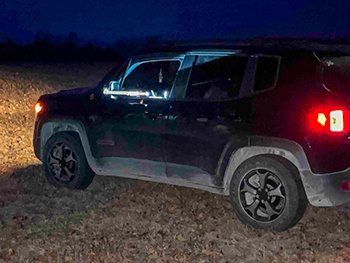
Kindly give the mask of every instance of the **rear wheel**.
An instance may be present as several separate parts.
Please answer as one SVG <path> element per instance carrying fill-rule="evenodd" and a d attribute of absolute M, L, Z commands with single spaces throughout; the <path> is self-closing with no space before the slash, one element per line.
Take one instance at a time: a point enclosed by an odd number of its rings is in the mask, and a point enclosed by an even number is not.
<path fill-rule="evenodd" d="M 273 158 L 260 156 L 251 158 L 239 166 L 232 178 L 230 189 L 230 199 L 233 209 L 241 221 L 250 227 L 267 230 L 278 231 L 283 231 L 288 229 L 295 225 L 302 217 L 307 207 L 307 202 L 301 180 L 289 166 Z"/>
<path fill-rule="evenodd" d="M 65 133 L 58 133 L 60 134 L 53 135 L 47 142 L 44 148 L 44 157 L 43 161 L 47 180 L 52 184 L 56 186 L 65 186 L 71 188 L 76 188 L 85 189 L 90 185 L 95 175 L 88 165 L 84 152 L 78 137 Z"/>

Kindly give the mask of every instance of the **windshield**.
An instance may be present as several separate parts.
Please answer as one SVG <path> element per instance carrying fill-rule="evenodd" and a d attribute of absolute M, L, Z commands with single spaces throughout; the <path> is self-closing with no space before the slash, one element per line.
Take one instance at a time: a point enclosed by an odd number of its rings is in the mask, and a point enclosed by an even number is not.
<path fill-rule="evenodd" d="M 323 83 L 326 87 L 328 89 L 332 91 L 340 91 L 345 92 L 343 91 L 350 92 L 350 57 L 346 56 L 341 57 L 326 57 L 322 59 L 322 77 Z"/>

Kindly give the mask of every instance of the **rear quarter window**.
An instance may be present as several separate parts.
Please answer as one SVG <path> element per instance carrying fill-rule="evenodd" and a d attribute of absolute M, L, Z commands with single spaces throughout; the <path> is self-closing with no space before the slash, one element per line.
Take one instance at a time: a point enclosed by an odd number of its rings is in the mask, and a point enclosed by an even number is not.
<path fill-rule="evenodd" d="M 254 91 L 258 92 L 261 91 L 272 88 L 276 85 L 279 68 L 280 61 L 278 57 L 259 57 L 257 62 L 257 66 L 255 75 L 254 84 Z"/>
<path fill-rule="evenodd" d="M 186 95 L 186 98 L 210 100 L 223 100 L 232 98 L 238 95 L 241 87 L 243 78 L 248 61 L 248 57 L 226 56 L 219 57 L 209 56 L 198 56 L 194 65 L 192 71 Z"/>

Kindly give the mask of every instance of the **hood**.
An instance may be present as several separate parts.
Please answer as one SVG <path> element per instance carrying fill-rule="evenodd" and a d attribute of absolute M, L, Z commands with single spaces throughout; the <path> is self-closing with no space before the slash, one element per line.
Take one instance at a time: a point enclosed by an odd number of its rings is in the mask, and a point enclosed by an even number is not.
<path fill-rule="evenodd" d="M 53 94 L 49 94 L 43 95 L 38 99 L 43 105 L 47 112 L 54 114 L 62 114 L 66 115 L 77 114 L 85 114 L 87 110 L 92 108 L 95 100 L 91 99 L 91 95 L 95 89 L 92 88 L 76 88 L 78 89 L 62 90 Z"/>
<path fill-rule="evenodd" d="M 75 95 L 85 95 L 87 93 L 92 91 L 92 88 L 84 87 L 80 88 L 66 90 L 62 90 L 55 94 L 60 95 L 68 95 L 66 96 Z"/>

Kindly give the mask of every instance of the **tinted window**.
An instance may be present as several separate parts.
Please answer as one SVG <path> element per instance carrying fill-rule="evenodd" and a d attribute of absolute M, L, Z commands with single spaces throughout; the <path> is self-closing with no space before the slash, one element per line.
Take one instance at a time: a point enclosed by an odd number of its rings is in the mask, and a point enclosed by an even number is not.
<path fill-rule="evenodd" d="M 350 84 L 350 57 L 344 57 L 338 57 L 324 58 L 322 63 L 323 71 L 323 82 L 327 88 L 333 91 L 344 91 L 348 92 Z"/>
<path fill-rule="evenodd" d="M 222 57 L 204 56 L 199 56 L 196 61 L 192 71 L 186 95 L 187 98 L 222 100 L 237 96 L 239 92 L 248 60 L 249 58 L 229 56 Z"/>
<path fill-rule="evenodd" d="M 163 97 L 165 92 L 169 94 L 176 76 L 180 63 L 179 61 L 159 61 L 157 62 L 153 62 L 143 63 L 138 66 L 125 78 L 121 91 L 139 91 L 150 92 L 150 97 Z"/>
<path fill-rule="evenodd" d="M 262 90 L 270 88 L 274 86 L 277 79 L 278 70 L 279 64 L 279 60 L 276 58 L 263 57 L 259 57 L 258 59 L 256 72 L 254 82 L 254 91 L 262 91 Z"/>

